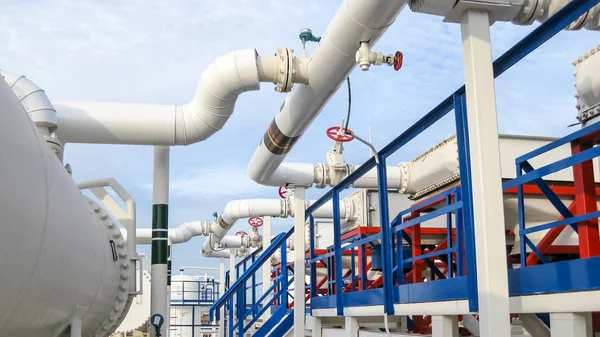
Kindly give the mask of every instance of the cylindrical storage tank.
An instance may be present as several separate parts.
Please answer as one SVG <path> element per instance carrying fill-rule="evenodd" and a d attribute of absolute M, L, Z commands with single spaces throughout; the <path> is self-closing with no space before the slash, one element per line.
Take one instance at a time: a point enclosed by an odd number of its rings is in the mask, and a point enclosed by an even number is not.
<path fill-rule="evenodd" d="M 0 154 L 0 212 L 2 214 L 0 244 L 0 336 L 48 337 L 69 335 L 71 320 L 81 318 L 83 336 L 107 336 L 120 319 L 128 301 L 128 283 L 120 277 L 129 266 L 124 243 L 113 222 L 99 207 L 82 195 L 56 156 L 42 138 L 16 96 L 4 80 L 0 78 L 0 113 L 3 119 L 0 125 L 0 142 L 4 145 Z"/>
<path fill-rule="evenodd" d="M 209 312 L 210 304 L 202 306 L 199 305 L 204 297 L 202 292 L 207 289 L 202 289 L 201 282 L 199 277 L 184 275 L 176 275 L 172 277 L 171 288 L 171 310 L 170 314 L 171 318 L 171 322 L 170 337 L 202 337 L 203 333 L 198 326 L 202 324 L 202 315 Z M 194 329 L 191 328 L 194 324 Z"/>

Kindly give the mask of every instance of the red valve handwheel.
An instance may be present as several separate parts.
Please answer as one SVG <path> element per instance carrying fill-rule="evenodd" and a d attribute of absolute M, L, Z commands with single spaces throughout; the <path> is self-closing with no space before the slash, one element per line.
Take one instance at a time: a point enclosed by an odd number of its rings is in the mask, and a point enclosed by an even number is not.
<path fill-rule="evenodd" d="M 340 126 L 334 126 L 327 129 L 326 133 L 329 138 L 335 141 L 344 142 L 348 142 L 354 140 L 354 136 L 353 136 L 349 133 L 353 132 L 349 129 L 346 129 L 347 133 L 341 134 L 343 135 L 338 135 L 338 133 L 341 128 Z"/>
<path fill-rule="evenodd" d="M 287 188 L 284 186 L 280 186 L 278 190 L 278 192 L 279 196 L 283 199 L 286 199 L 287 192 Z"/>
<path fill-rule="evenodd" d="M 403 64 L 403 54 L 399 51 L 398 50 L 395 54 L 394 61 L 394 70 L 396 71 L 400 70 Z"/>
<path fill-rule="evenodd" d="M 261 227 L 263 224 L 263 219 L 259 217 L 253 217 L 248 219 L 248 224 L 253 227 Z"/>
<path fill-rule="evenodd" d="M 244 231 L 239 231 L 234 234 L 236 235 L 243 235 L 241 236 L 245 235 L 247 236 L 248 234 Z"/>

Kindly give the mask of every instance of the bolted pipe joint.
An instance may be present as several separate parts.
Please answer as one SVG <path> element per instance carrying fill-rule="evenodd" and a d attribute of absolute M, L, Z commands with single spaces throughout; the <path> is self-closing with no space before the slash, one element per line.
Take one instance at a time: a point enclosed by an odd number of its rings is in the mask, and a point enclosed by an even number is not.
<path fill-rule="evenodd" d="M 266 82 L 271 81 L 275 86 L 275 91 L 282 93 L 291 91 L 295 83 L 308 84 L 308 60 L 306 57 L 298 58 L 293 55 L 293 49 L 289 48 L 279 48 L 273 57 L 264 57 L 258 56 L 257 61 L 259 73 L 259 77 L 261 81 Z"/>

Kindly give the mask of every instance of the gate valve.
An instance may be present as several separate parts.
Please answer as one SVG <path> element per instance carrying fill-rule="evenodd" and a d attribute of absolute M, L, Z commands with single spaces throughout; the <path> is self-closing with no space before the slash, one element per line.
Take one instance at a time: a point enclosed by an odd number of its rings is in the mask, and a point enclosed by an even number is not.
<path fill-rule="evenodd" d="M 287 188 L 284 186 L 280 186 L 278 190 L 278 192 L 279 196 L 283 199 L 286 199 L 287 195 Z"/>
<path fill-rule="evenodd" d="M 261 227 L 263 224 L 263 219 L 259 217 L 252 217 L 248 219 L 248 224 L 253 227 L 256 228 Z"/>
<path fill-rule="evenodd" d="M 381 52 L 372 52 L 368 42 L 361 42 L 359 50 L 356 53 L 355 59 L 357 63 L 363 71 L 368 71 L 371 65 L 380 65 L 385 63 L 389 66 L 393 66 L 397 72 L 402 66 L 402 53 L 398 51 L 393 55 L 385 55 Z"/>
<path fill-rule="evenodd" d="M 343 142 L 341 143 L 348 142 L 354 140 L 354 136 L 350 134 L 353 132 L 349 129 L 345 129 L 342 127 L 338 126 L 329 127 L 326 131 L 327 136 L 331 139 L 337 142 Z"/>
<path fill-rule="evenodd" d="M 237 236 L 239 235 L 243 236 L 247 236 L 248 234 L 244 231 L 239 231 L 234 234 Z"/>

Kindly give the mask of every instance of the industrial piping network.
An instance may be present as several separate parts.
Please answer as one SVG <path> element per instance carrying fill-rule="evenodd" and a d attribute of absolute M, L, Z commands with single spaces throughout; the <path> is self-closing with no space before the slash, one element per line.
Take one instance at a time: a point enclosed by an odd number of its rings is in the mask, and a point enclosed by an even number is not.
<path fill-rule="evenodd" d="M 3 72 L 4 81 L 0 81 L 0 106 L 5 116 L 0 132 L 3 142 L 12 145 L 2 150 L 2 166 L 0 172 L 2 212 L 6 224 L 0 245 L 7 252 L 0 257 L 1 280 L 0 285 L 0 330 L 5 335 L 48 336 L 106 336 L 119 324 L 135 294 L 135 249 L 132 238 L 126 242 L 111 216 L 99 205 L 82 195 L 61 162 L 64 143 L 130 144 L 171 146 L 192 144 L 206 139 L 222 128 L 233 112 L 237 97 L 244 92 L 259 89 L 259 82 L 274 82 L 278 92 L 290 92 L 293 83 L 299 83 L 287 97 L 263 138 L 248 166 L 249 177 L 261 184 L 309 186 L 315 183 L 325 185 L 318 169 L 282 163 L 285 157 L 357 63 L 356 52 L 361 48 L 361 69 L 382 62 L 369 51 L 404 7 L 406 1 L 372 0 L 345 0 L 333 18 L 317 49 L 309 60 L 293 57 L 291 49 L 281 48 L 274 57 L 260 57 L 253 49 L 234 52 L 218 58 L 204 71 L 193 99 L 187 105 L 153 105 L 76 102 L 50 102 L 43 91 L 24 77 Z M 516 24 L 530 24 L 535 21 L 544 22 L 566 4 L 565 0 L 544 1 L 527 0 L 503 3 L 498 10 L 490 10 L 490 21 L 511 21 Z M 458 21 L 453 4 L 446 1 L 414 1 L 409 4 L 413 11 L 445 16 L 450 23 Z M 600 7 L 596 5 L 567 28 L 597 30 Z M 230 228 L 235 219 L 222 216 L 221 220 Z M 183 231 L 173 236 L 183 242 L 189 235 Z M 277 204 L 259 213 L 277 213 Z M 390 178 L 396 180 L 406 177 L 403 171 Z"/>

